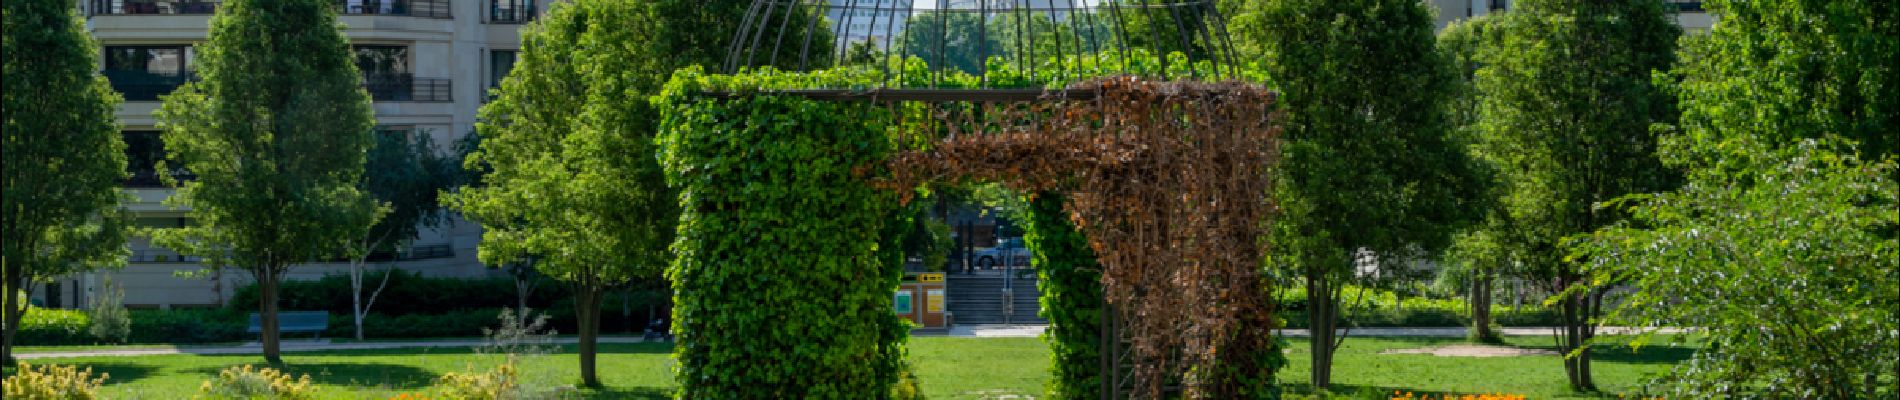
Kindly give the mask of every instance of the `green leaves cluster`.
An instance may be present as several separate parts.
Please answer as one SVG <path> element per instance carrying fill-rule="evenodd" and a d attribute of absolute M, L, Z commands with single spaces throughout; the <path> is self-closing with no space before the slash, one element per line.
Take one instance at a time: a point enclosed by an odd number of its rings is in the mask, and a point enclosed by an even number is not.
<path fill-rule="evenodd" d="M 1682 111 L 1680 125 L 1664 127 L 1662 162 L 1686 171 L 1686 183 L 1675 192 L 1629 196 L 1601 206 L 1632 215 L 1631 221 L 1601 231 L 1574 247 L 1601 280 L 1628 280 L 1637 289 L 1609 321 L 1635 326 L 1701 326 L 1712 344 L 1670 375 L 1672 395 L 1686 397 L 1892 398 L 1900 392 L 1900 268 L 1900 185 L 1894 182 L 1900 143 L 1900 72 L 1892 61 L 1900 52 L 1900 6 L 1890 2 L 1708 1 L 1721 20 L 1708 35 L 1685 38 L 1682 65 L 1658 81 L 1676 89 Z"/>
<path fill-rule="evenodd" d="M 1461 142 L 1453 139 L 1453 123 L 1445 109 L 1455 93 L 1454 75 L 1436 51 L 1431 10 L 1414 0 L 1273 0 L 1248 3 L 1234 23 L 1236 40 L 1264 56 L 1260 66 L 1272 76 L 1271 86 L 1280 91 L 1284 129 L 1273 191 L 1282 212 L 1272 222 L 1270 267 L 1288 276 L 1306 280 L 1315 331 L 1314 384 L 1327 387 L 1331 352 L 1339 343 L 1329 336 L 1337 322 L 1339 294 L 1363 255 L 1375 255 L 1387 269 L 1423 252 L 1434 252 L 1448 245 L 1452 233 L 1480 217 L 1481 207 L 1472 206 L 1485 183 Z"/>
<path fill-rule="evenodd" d="M 885 226 L 898 205 L 894 193 L 868 185 L 885 156 L 896 148 L 886 132 L 892 118 L 889 109 L 867 103 L 839 103 L 765 94 L 719 99 L 706 93 L 775 85 L 780 75 L 707 76 L 692 67 L 678 72 L 655 102 L 662 110 L 660 153 L 668 182 L 680 189 L 679 237 L 672 249 L 679 255 L 667 272 L 674 289 L 677 372 L 682 398 L 876 398 L 885 395 L 898 374 L 892 339 L 892 298 L 898 277 L 892 267 L 899 256 Z"/>
<path fill-rule="evenodd" d="M 503 83 L 495 99 L 481 109 L 479 150 L 468 155 L 465 166 L 488 169 L 477 186 L 463 188 L 448 199 L 451 205 L 485 226 L 480 256 L 487 264 L 498 265 L 538 256 L 537 268 L 550 277 L 572 283 L 594 282 L 609 285 L 656 274 L 670 259 L 665 247 L 672 239 L 673 196 L 661 177 L 652 142 L 657 115 L 643 95 L 657 89 L 663 75 L 655 74 L 641 47 L 613 45 L 632 42 L 654 27 L 644 7 L 621 2 L 586 1 L 557 5 L 536 23 L 523 27 L 523 48 L 515 70 Z"/>
<path fill-rule="evenodd" d="M 331 5 L 324 1 L 304 0 L 287 2 L 237 1 L 224 2 L 211 21 L 210 38 L 197 52 L 199 82 L 188 83 L 167 97 L 156 114 L 168 154 L 161 165 L 174 164 L 194 173 L 196 180 L 167 182 L 179 188 L 168 204 L 187 209 L 194 226 L 157 231 L 154 238 L 160 245 L 258 273 L 259 279 L 271 279 L 291 264 L 335 254 L 352 234 L 371 223 L 375 212 L 357 184 L 363 172 L 366 151 L 371 145 L 372 110 Z"/>
<path fill-rule="evenodd" d="M 1100 397 L 1100 332 L 1105 303 L 1101 279 L 1101 267 L 1083 234 L 1070 222 L 1069 213 L 1063 210 L 1064 197 L 1053 193 L 1044 193 L 1029 201 L 1024 242 L 1033 255 L 1031 262 L 1038 275 L 1038 289 L 1042 292 L 1040 316 L 1048 320 L 1051 326 L 1042 335 L 1052 351 L 1050 371 L 1054 376 L 1049 383 L 1048 394 L 1055 399 L 1091 399 Z"/>
<path fill-rule="evenodd" d="M 14 295 L 35 281 L 121 263 L 125 254 L 122 215 L 116 206 L 120 196 L 118 187 L 127 174 L 124 147 L 114 114 L 121 98 L 96 71 L 100 52 L 71 2 L 55 0 L 10 0 L 3 4 L 4 34 L 0 34 L 0 68 L 4 68 L 4 89 L 0 96 L 0 115 L 4 115 L 4 141 L 0 148 L 0 192 L 0 277 L 0 295 L 4 295 L 5 344 L 0 344 L 0 360 L 10 356 L 13 336 L 26 309 L 22 297 Z"/>

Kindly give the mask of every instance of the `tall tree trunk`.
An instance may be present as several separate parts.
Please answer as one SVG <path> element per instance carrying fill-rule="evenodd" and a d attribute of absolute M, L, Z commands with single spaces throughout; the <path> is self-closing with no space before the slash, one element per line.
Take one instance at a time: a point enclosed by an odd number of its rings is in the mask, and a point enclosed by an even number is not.
<path fill-rule="evenodd" d="M 600 293 L 601 289 L 598 285 L 590 284 L 579 284 L 576 291 L 576 314 L 579 325 L 578 353 L 582 380 L 582 384 L 587 387 L 602 387 L 596 373 L 596 345 L 599 328 Z"/>
<path fill-rule="evenodd" d="M 265 360 L 271 365 L 279 366 L 283 364 L 280 354 L 279 321 L 278 316 L 279 278 L 276 266 L 264 266 L 260 272 L 258 285 L 260 289 L 259 303 L 260 327 L 260 340 Z"/>
<path fill-rule="evenodd" d="M 363 264 L 365 260 L 359 259 L 354 261 L 350 268 L 351 289 L 353 322 L 354 330 L 354 338 L 360 341 L 365 339 L 363 331 L 363 315 L 365 311 L 363 306 L 362 293 Z"/>
<path fill-rule="evenodd" d="M 1493 343 L 1497 342 L 1501 339 L 1497 333 L 1491 329 L 1492 319 L 1491 311 L 1492 305 L 1492 295 L 1491 290 L 1493 278 L 1482 274 L 1474 279 L 1471 297 L 1472 315 L 1472 325 L 1471 330 L 1473 339 L 1478 342 Z"/>
<path fill-rule="evenodd" d="M 515 280 L 517 303 L 516 312 L 517 326 L 526 326 L 528 311 L 526 305 L 529 296 L 532 289 L 531 282 L 519 275 L 515 275 Z"/>
<path fill-rule="evenodd" d="M 1567 295 L 1560 301 L 1563 327 L 1560 349 L 1563 353 L 1566 374 L 1572 389 L 1578 391 L 1590 391 L 1595 390 L 1589 367 L 1589 353 L 1586 344 L 1589 339 L 1588 324 L 1591 296 L 1587 293 L 1583 295 Z M 1576 281 L 1566 279 L 1559 288 L 1567 288 Z"/>
<path fill-rule="evenodd" d="M 1333 299 L 1324 276 L 1317 275 L 1320 271 L 1308 271 L 1306 281 L 1309 324 L 1309 340 L 1311 356 L 1310 380 L 1315 389 L 1327 389 L 1330 385 L 1330 370 L 1333 352 L 1334 333 L 1336 329 L 1335 324 Z"/>
<path fill-rule="evenodd" d="M 25 311 L 24 304 L 20 304 L 19 293 L 24 290 L 24 280 L 23 265 L 16 264 L 7 265 L 4 277 L 6 284 L 4 310 L 0 310 L 0 319 L 4 319 L 4 329 L 0 329 L 0 361 L 10 365 L 14 362 L 12 353 L 13 341 L 19 328 L 19 324 Z"/>

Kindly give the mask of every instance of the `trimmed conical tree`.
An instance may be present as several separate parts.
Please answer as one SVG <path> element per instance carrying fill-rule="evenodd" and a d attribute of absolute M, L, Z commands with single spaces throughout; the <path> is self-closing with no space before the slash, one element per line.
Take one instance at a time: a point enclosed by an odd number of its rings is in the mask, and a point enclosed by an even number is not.
<path fill-rule="evenodd" d="M 206 259 L 214 267 L 235 267 L 251 273 L 259 284 L 261 339 L 266 361 L 280 364 L 277 309 L 279 283 L 293 264 L 341 253 L 346 241 L 374 221 L 374 205 L 356 184 L 361 177 L 374 123 L 369 99 L 336 16 L 334 5 L 324 0 L 226 0 L 211 20 L 209 39 L 198 48 L 197 73 L 203 80 L 185 85 L 167 97 L 156 115 L 168 153 L 166 161 L 195 173 L 197 179 L 173 183 L 179 190 L 167 203 L 186 209 L 194 226 L 161 230 L 154 237 L 159 244 Z"/>

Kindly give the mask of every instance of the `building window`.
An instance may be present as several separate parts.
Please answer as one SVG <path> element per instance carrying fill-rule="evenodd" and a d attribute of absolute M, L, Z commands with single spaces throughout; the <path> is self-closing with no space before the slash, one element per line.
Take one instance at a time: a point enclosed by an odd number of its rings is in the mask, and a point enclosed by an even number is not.
<path fill-rule="evenodd" d="M 532 21 L 537 13 L 537 0 L 490 0 L 488 20 L 492 23 L 506 23 L 517 24 Z"/>
<path fill-rule="evenodd" d="M 159 131 L 125 131 L 122 136 L 126 144 L 126 153 L 127 167 L 129 176 L 124 184 L 128 187 L 161 187 L 162 183 L 156 168 L 157 162 L 163 159 L 165 153 Z"/>
<path fill-rule="evenodd" d="M 190 46 L 106 46 L 103 75 L 107 77 L 115 90 L 121 92 L 127 101 L 155 101 L 162 95 L 167 94 L 191 78 L 193 52 Z"/>
<path fill-rule="evenodd" d="M 1489 11 L 1503 11 L 1509 8 L 1508 0 L 1490 0 L 1489 5 Z"/>
<path fill-rule="evenodd" d="M 518 50 L 492 50 L 491 53 L 489 69 L 489 88 L 498 88 L 502 81 L 513 68 L 516 62 L 518 55 Z"/>
<path fill-rule="evenodd" d="M 347 15 L 385 15 L 406 16 L 448 19 L 452 17 L 449 0 L 334 0 L 334 4 L 338 7 L 338 12 Z"/>
<path fill-rule="evenodd" d="M 127 146 L 125 150 L 128 176 L 125 182 L 125 187 L 144 188 L 164 187 L 160 173 L 155 165 L 166 156 L 165 149 L 159 131 L 139 131 L 122 131 L 122 137 Z M 181 168 L 174 166 L 167 173 L 174 178 L 184 180 L 192 180 L 193 176 Z"/>
<path fill-rule="evenodd" d="M 414 83 L 409 64 L 409 48 L 404 46 L 366 45 L 353 46 L 355 63 L 363 77 L 366 88 L 374 100 L 385 101 L 410 101 L 414 92 Z"/>
<path fill-rule="evenodd" d="M 217 5 L 222 1 L 216 0 L 92 0 L 91 15 L 133 14 L 211 14 L 215 12 Z"/>

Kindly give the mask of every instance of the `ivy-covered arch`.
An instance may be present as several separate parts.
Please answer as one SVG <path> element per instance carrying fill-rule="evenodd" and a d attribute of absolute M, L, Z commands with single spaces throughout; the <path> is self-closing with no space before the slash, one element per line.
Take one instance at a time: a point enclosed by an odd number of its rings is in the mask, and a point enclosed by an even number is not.
<path fill-rule="evenodd" d="M 963 100 L 918 98 L 920 92 L 800 92 L 786 88 L 845 86 L 876 71 L 846 69 L 790 74 L 767 71 L 725 76 L 682 70 L 657 100 L 663 110 L 662 159 L 670 181 L 682 190 L 678 259 L 667 275 L 674 281 L 682 397 L 884 397 L 903 356 L 904 324 L 892 315 L 888 300 L 898 278 L 897 263 L 880 258 L 878 233 L 889 215 L 925 181 L 992 180 L 1035 196 L 1030 241 L 1039 248 L 1038 269 L 1051 291 L 1044 300 L 1058 361 L 1056 395 L 1071 398 L 1099 396 L 1089 385 L 1149 398 L 1176 389 L 1191 397 L 1270 397 L 1273 371 L 1284 363 L 1271 338 L 1271 316 L 1259 270 L 1262 226 L 1270 214 L 1265 170 L 1274 160 L 1271 94 L 1254 84 L 1149 81 L 1132 78 L 1097 79 L 1058 89 Z M 1102 320 L 1114 320 L 1132 345 L 1130 355 L 1109 354 L 1124 341 L 1099 335 Z M 1100 312 L 1104 300 L 1117 306 L 1114 313 Z"/>

